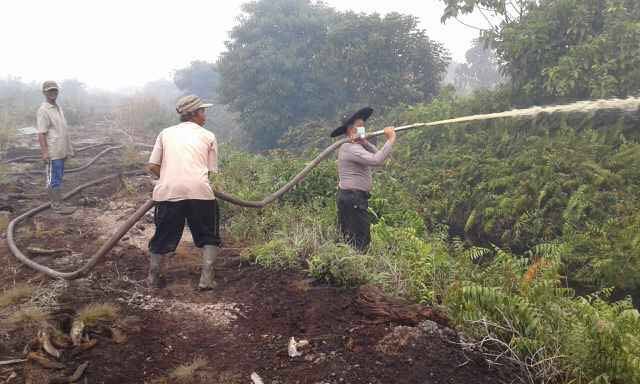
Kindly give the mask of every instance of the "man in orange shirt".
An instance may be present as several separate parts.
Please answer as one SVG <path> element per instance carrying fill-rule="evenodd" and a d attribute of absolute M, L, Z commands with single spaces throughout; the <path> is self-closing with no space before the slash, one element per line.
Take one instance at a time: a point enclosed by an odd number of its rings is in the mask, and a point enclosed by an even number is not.
<path fill-rule="evenodd" d="M 201 291 L 215 288 L 213 265 L 218 254 L 221 243 L 219 228 L 220 215 L 218 206 L 209 181 L 209 174 L 217 171 L 217 142 L 213 133 L 203 128 L 206 120 L 206 109 L 212 105 L 205 103 L 197 96 L 189 95 L 178 100 L 176 110 L 180 115 L 181 123 L 165 129 L 158 135 L 146 169 L 160 178 L 153 191 L 153 199 L 156 203 L 154 215 L 156 230 L 149 244 L 150 254 L 150 265 L 148 281 L 151 287 L 160 287 L 161 262 L 164 255 L 175 251 L 181 238 L 186 220 L 192 234 L 195 245 L 203 250 L 203 261 L 201 277 L 198 286 Z"/>

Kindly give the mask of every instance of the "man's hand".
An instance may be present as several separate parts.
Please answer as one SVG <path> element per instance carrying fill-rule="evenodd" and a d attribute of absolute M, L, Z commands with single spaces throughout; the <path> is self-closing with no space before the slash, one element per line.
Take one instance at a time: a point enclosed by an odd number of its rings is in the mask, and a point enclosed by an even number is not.
<path fill-rule="evenodd" d="M 395 127 L 385 127 L 384 130 L 384 134 L 388 142 L 389 140 L 392 144 L 395 143 L 396 137 Z"/>
<path fill-rule="evenodd" d="M 41 149 L 42 159 L 45 161 L 49 160 L 49 155 L 48 146 L 46 138 L 46 133 L 38 133 L 38 141 Z"/>
<path fill-rule="evenodd" d="M 224 179 L 221 173 L 217 171 L 213 172 L 214 171 L 209 171 L 209 180 L 213 190 L 216 191 L 224 191 Z"/>
<path fill-rule="evenodd" d="M 144 166 L 145 171 L 155 177 L 158 178 L 160 177 L 160 165 L 150 163 Z"/>

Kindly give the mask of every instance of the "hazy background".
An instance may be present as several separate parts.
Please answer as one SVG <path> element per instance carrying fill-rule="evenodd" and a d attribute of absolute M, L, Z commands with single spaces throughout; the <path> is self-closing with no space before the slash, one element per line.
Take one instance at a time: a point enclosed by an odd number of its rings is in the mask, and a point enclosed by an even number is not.
<path fill-rule="evenodd" d="M 25 82 L 75 78 L 86 84 L 89 89 L 98 88 L 114 91 L 130 91 L 132 87 L 140 87 L 152 80 L 171 79 L 173 71 L 184 67 L 194 60 L 215 61 L 224 48 L 224 43 L 228 38 L 228 32 L 236 22 L 243 0 L 214 1 L 204 0 L 164 1 L 81 1 L 77 0 L 61 1 L 22 0 L 2 3 L 3 20 L 0 24 L 0 40 L 5 52 L 0 63 L 0 77 L 10 76 L 19 77 Z M 440 1 L 432 0 L 339 0 L 331 0 L 324 3 L 341 10 L 351 9 L 360 12 L 384 14 L 393 11 L 418 16 L 429 37 L 444 44 L 450 50 L 453 61 L 465 62 L 464 56 L 478 32 L 453 20 L 443 24 L 439 21 L 444 7 Z M 467 23 L 485 26 L 484 19 L 477 14 L 462 19 Z"/>

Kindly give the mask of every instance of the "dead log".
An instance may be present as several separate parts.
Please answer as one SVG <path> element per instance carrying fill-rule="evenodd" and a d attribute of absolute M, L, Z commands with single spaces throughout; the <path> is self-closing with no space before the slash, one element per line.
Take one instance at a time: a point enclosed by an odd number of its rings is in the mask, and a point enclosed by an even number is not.
<path fill-rule="evenodd" d="M 10 360 L 0 361 L 0 366 L 7 365 L 11 365 L 20 363 L 28 361 L 25 359 L 14 359 Z"/>
<path fill-rule="evenodd" d="M 438 311 L 425 305 L 417 304 L 412 304 L 399 298 L 394 298 L 386 295 L 377 287 L 367 285 L 359 288 L 356 298 L 354 300 L 354 305 L 357 311 L 374 323 L 382 323 L 387 322 L 411 326 L 415 326 L 425 320 L 430 320 L 447 327 L 449 322 L 446 316 Z"/>
<path fill-rule="evenodd" d="M 78 367 L 71 376 L 67 377 L 55 377 L 50 379 L 48 383 L 52 384 L 75 383 L 76 382 L 81 378 L 89 364 L 88 362 L 85 362 Z"/>
<path fill-rule="evenodd" d="M 27 355 L 27 359 L 36 362 L 40 365 L 46 368 L 53 369 L 64 369 L 66 365 L 51 360 L 47 358 L 41 354 L 36 352 L 31 352 Z"/>
<path fill-rule="evenodd" d="M 39 255 L 52 255 L 62 253 L 66 253 L 71 254 L 73 250 L 64 248 L 65 249 L 46 249 L 35 247 L 29 247 L 26 249 L 30 254 Z"/>
<path fill-rule="evenodd" d="M 44 350 L 50 355 L 56 358 L 60 358 L 61 352 L 52 344 L 51 339 L 50 333 L 48 329 L 44 329 L 39 332 L 38 338 Z"/>

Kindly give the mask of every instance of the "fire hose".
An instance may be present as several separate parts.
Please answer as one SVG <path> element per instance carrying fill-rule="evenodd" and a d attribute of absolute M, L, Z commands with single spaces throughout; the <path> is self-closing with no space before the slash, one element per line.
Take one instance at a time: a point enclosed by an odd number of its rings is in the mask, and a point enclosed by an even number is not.
<path fill-rule="evenodd" d="M 23 253 L 18 247 L 15 240 L 15 231 L 18 224 L 50 207 L 50 203 L 45 203 L 18 216 L 11 221 L 7 228 L 7 241 L 10 251 L 19 261 L 38 272 L 54 278 L 70 280 L 81 277 L 98 264 L 119 241 L 154 205 L 154 200 L 148 200 L 137 209 L 110 237 L 100 248 L 83 266 L 76 270 L 68 272 L 61 272 L 35 262 Z M 341 145 L 350 140 L 346 138 L 337 141 L 328 147 L 308 164 L 292 179 L 278 190 L 259 201 L 245 200 L 215 189 L 214 194 L 218 199 L 240 206 L 254 208 L 262 208 L 279 198 L 304 179 L 309 172 L 325 159 Z M 109 175 L 78 186 L 63 196 L 64 201 L 85 189 L 107 181 L 125 176 L 142 175 L 144 171 L 132 171 Z M 122 148 L 122 145 L 105 149 L 83 166 L 75 169 L 76 172 L 87 168 L 102 156 L 110 151 Z M 424 124 L 414 124 L 414 125 L 396 128 L 397 131 L 419 126 Z M 370 137 L 382 135 L 384 131 L 378 131 L 367 135 Z M 28 174 L 41 174 L 38 170 Z"/>
<path fill-rule="evenodd" d="M 22 161 L 36 161 L 42 158 L 38 155 L 26 155 L 24 156 L 20 156 L 15 158 L 9 159 L 4 160 L 5 163 L 12 163 Z M 104 146 L 110 145 L 112 143 L 106 142 L 102 142 L 104 143 L 99 143 L 90 145 L 76 149 L 75 150 L 76 153 L 81 152 L 99 147 Z"/>
<path fill-rule="evenodd" d="M 7 227 L 7 242 L 12 253 L 18 260 L 35 270 L 54 278 L 65 279 L 75 279 L 80 277 L 97 265 L 100 261 L 154 204 L 153 200 L 148 200 L 135 211 L 82 267 L 74 271 L 68 272 L 57 271 L 33 261 L 20 251 L 15 242 L 15 229 L 19 223 L 51 207 L 48 203 L 32 209 L 20 215 L 12 220 Z M 541 113 L 568 112 L 589 112 L 602 109 L 616 109 L 626 111 L 637 111 L 640 106 L 640 98 L 628 98 L 577 102 L 572 104 L 546 107 L 539 107 L 495 113 L 462 117 L 426 123 L 418 123 L 395 128 L 396 133 L 420 127 L 431 127 L 457 123 L 485 120 L 490 120 L 508 117 L 534 116 Z M 349 138 L 343 138 L 330 145 L 303 168 L 297 175 L 275 192 L 258 201 L 245 200 L 218 190 L 214 191 L 216 198 L 239 206 L 253 208 L 262 208 L 278 199 L 304 179 L 309 172 L 343 144 L 349 141 Z M 64 195 L 63 200 L 71 197 L 84 189 L 106 181 L 125 176 L 140 175 L 143 171 L 134 171 L 113 174 L 81 185 Z M 83 166 L 75 169 L 76 172 L 87 168 L 101 156 L 112 150 L 124 147 L 122 145 L 105 149 Z M 385 131 L 379 130 L 366 135 L 367 138 L 383 135 Z"/>

